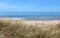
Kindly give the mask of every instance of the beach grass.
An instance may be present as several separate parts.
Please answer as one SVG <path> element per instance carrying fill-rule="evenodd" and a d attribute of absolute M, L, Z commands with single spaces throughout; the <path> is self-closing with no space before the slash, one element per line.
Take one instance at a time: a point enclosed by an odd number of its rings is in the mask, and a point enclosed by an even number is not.
<path fill-rule="evenodd" d="M 14 23 L 12 21 L 8 21 L 6 20 L 6 21 L 0 21 L 0 38 L 60 38 L 60 23 L 56 24 L 56 25 L 49 26 L 44 28 L 44 30 L 43 27 L 39 27 L 37 26 L 38 24 L 37 25 L 34 24 L 34 25 L 27 25 L 27 24 L 24 24 L 24 22 L 14 21 Z M 46 30 L 45 28 L 47 28 Z M 48 27 L 50 27 L 48 28 Z"/>

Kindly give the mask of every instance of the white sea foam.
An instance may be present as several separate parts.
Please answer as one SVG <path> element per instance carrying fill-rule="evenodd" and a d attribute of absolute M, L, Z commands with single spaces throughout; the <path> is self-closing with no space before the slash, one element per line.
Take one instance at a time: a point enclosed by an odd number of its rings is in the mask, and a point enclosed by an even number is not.
<path fill-rule="evenodd" d="M 3 18 L 5 17 L 1 18 L 0 19 L 1 20 L 24 20 L 24 18 L 12 18 L 14 17 L 8 18 Z"/>

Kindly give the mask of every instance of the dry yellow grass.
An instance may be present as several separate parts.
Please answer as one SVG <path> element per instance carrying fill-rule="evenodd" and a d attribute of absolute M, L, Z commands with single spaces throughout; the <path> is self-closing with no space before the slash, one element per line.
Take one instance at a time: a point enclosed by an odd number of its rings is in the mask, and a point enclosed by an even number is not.
<path fill-rule="evenodd" d="M 14 24 L 12 20 L 10 21 L 6 20 L 5 22 L 5 20 L 1 21 L 0 19 L 0 38 L 60 38 L 60 23 L 55 25 L 53 25 L 46 27 L 48 26 L 44 27 L 40 27 L 36 26 L 39 24 L 29 25 L 25 24 L 24 22 L 14 21 Z M 43 28 L 44 28 L 44 29 L 43 30 Z M 46 29 L 45 30 L 45 28 L 46 28 Z"/>

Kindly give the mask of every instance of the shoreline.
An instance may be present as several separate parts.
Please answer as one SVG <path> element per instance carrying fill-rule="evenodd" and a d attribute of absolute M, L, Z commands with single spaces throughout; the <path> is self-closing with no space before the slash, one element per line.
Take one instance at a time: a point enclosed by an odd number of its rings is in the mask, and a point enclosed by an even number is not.
<path fill-rule="evenodd" d="M 47 25 L 51 25 L 55 24 L 53 25 L 60 23 L 60 20 L 42 20 L 44 21 L 40 20 L 39 21 L 35 20 L 29 20 L 31 21 L 26 20 L 23 18 L 0 18 L 0 20 L 1 20 L 5 21 L 3 20 L 9 21 L 7 20 L 15 21 L 19 21 L 20 22 L 21 21 L 28 25 L 32 24 L 31 25 L 37 24 L 42 25 L 40 24 Z"/>

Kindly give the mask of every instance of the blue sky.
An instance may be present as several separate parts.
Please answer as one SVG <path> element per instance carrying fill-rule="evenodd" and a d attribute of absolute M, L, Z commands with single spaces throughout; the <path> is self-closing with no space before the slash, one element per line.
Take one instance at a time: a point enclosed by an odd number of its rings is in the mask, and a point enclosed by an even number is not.
<path fill-rule="evenodd" d="M 60 0 L 0 0 L 0 15 L 8 14 L 6 15 L 11 14 L 15 14 L 13 13 L 6 13 L 7 12 L 60 12 Z M 16 14 L 20 14 L 22 13 L 14 13 Z M 6 12 L 4 13 L 2 12 Z"/>

